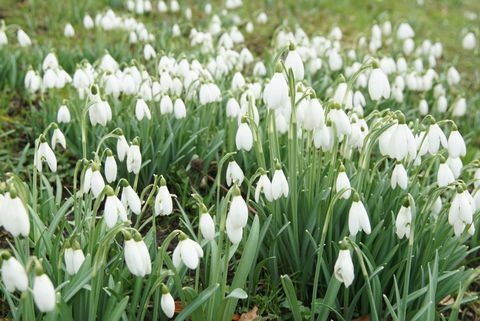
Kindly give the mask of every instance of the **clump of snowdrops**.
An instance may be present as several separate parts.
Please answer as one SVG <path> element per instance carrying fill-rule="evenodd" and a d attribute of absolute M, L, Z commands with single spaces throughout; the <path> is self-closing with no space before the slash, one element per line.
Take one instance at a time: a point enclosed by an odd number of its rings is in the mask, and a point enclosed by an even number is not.
<path fill-rule="evenodd" d="M 251 308 L 251 297 L 257 290 L 288 309 L 292 320 L 327 320 L 332 314 L 347 320 L 369 313 L 371 320 L 435 320 L 443 315 L 437 304 L 448 295 L 456 295 L 455 303 L 444 307 L 454 321 L 461 304 L 476 298 L 464 296 L 466 287 L 480 272 L 463 267 L 478 221 L 480 165 L 459 132 L 468 109 L 459 71 L 442 59 L 443 45 L 426 40 L 419 42 L 412 27 L 404 22 L 394 28 L 389 20 L 372 26 L 370 37 L 360 37 L 356 49 L 341 49 L 342 30 L 334 28 L 328 36 L 309 36 L 298 26 L 293 32 L 281 27 L 275 34 L 274 45 L 266 61 L 253 57 L 232 12 L 233 26 L 225 25 L 209 6 L 204 11 L 211 16 L 208 27 L 183 33 L 173 24 L 170 37 L 187 37 L 193 50 L 181 55 L 165 54 L 155 48 L 155 35 L 134 18 L 125 18 L 109 10 L 83 19 L 83 28 L 116 29 L 128 35 L 129 42 L 142 48 L 134 61 L 118 61 L 107 51 L 96 62 L 80 61 L 71 75 L 62 68 L 54 51 L 47 53 L 38 69 L 30 68 L 25 75 L 26 96 L 41 103 L 31 171 L 25 180 L 13 175 L 3 183 L 0 201 L 0 224 L 12 235 L 10 249 L 2 250 L 2 289 L 14 320 L 35 320 L 43 317 L 79 320 L 143 320 L 148 317 L 202 320 L 230 320 L 241 299 Z M 191 170 L 191 160 L 203 159 L 202 178 L 178 197 L 171 193 L 172 168 Z M 157 8 L 158 13 L 183 11 L 187 20 L 192 12 L 173 1 L 168 5 L 161 0 Z M 153 11 L 150 1 L 129 1 L 127 7 L 138 14 Z M 160 230 L 167 216 L 175 216 L 180 229 Z M 475 46 L 475 35 L 466 34 L 462 44 L 467 50 Z M 65 24 L 64 37 L 76 37 L 73 25 Z M 20 46 L 32 45 L 27 36 L 17 32 Z M 256 24 L 264 24 L 268 18 L 263 12 L 256 17 Z M 229 11 L 239 7 L 238 1 L 226 1 Z M 244 25 L 246 33 L 252 33 L 253 22 Z M 214 177 L 207 174 L 216 163 Z"/>

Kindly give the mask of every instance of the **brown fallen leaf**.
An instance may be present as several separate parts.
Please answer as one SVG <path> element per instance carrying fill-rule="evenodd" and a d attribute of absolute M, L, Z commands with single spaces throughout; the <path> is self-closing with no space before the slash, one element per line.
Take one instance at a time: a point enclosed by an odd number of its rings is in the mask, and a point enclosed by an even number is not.
<path fill-rule="evenodd" d="M 249 312 L 245 313 L 244 313 L 240 316 L 239 321 L 254 321 L 258 317 L 257 314 L 258 309 L 255 305 Z"/>
<path fill-rule="evenodd" d="M 454 304 L 455 300 L 451 295 L 448 295 L 440 301 L 440 304 L 445 306 Z"/>
<path fill-rule="evenodd" d="M 368 321 L 370 320 L 369 315 L 365 315 L 367 316 L 363 316 L 359 318 L 352 320 L 353 321 Z"/>

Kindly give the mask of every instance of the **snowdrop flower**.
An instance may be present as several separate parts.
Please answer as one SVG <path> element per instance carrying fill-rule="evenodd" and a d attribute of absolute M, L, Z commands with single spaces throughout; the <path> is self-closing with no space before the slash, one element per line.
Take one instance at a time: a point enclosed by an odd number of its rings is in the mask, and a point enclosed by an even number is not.
<path fill-rule="evenodd" d="M 307 105 L 304 107 L 307 107 L 303 110 L 304 114 L 304 118 L 303 125 L 306 130 L 310 130 L 322 127 L 324 126 L 324 112 L 323 108 L 318 99 L 314 98 L 309 100 Z"/>
<path fill-rule="evenodd" d="M 442 160 L 442 161 L 439 166 L 437 174 L 437 183 L 439 187 L 444 187 L 450 184 L 455 181 L 455 178 L 453 173 L 448 165 L 445 160 Z"/>
<path fill-rule="evenodd" d="M 260 198 L 260 194 L 263 193 L 265 197 L 269 202 L 273 201 L 272 190 L 272 186 L 270 181 L 267 175 L 266 174 L 262 174 L 259 179 L 256 186 L 255 193 L 255 202 L 258 203 Z"/>
<path fill-rule="evenodd" d="M 151 262 L 150 255 L 146 246 L 139 233 L 135 231 L 135 238 L 132 238 L 131 234 L 127 232 L 125 233 L 124 256 L 127 267 L 132 274 L 138 277 L 143 277 L 151 273 Z"/>
<path fill-rule="evenodd" d="M 403 115 L 399 115 L 398 124 L 394 125 L 393 129 L 392 129 L 389 141 L 389 155 L 393 158 L 399 161 L 406 160 L 413 160 L 416 158 L 417 150 L 417 145 L 414 137 L 409 127 L 405 123 L 405 119 Z"/>
<path fill-rule="evenodd" d="M 232 118 L 237 118 L 240 112 L 240 106 L 238 102 L 235 98 L 231 97 L 227 102 L 226 109 L 226 113 L 227 117 Z"/>
<path fill-rule="evenodd" d="M 265 87 L 263 94 L 263 99 L 267 107 L 268 108 L 273 110 L 278 109 L 284 107 L 287 103 L 289 99 L 289 92 L 288 85 L 284 76 L 282 72 L 275 72 L 275 73 L 269 82 Z"/>
<path fill-rule="evenodd" d="M 21 47 L 27 47 L 31 45 L 32 43 L 32 42 L 29 36 L 21 29 L 20 28 L 17 32 L 17 39 Z"/>
<path fill-rule="evenodd" d="M 60 123 L 69 123 L 71 120 L 71 118 L 69 110 L 67 106 L 65 105 L 61 105 L 57 113 L 57 122 Z"/>
<path fill-rule="evenodd" d="M 397 236 L 401 239 L 404 237 L 409 238 L 410 236 L 411 227 L 412 219 L 412 213 L 410 203 L 407 199 L 404 204 L 401 207 L 397 215 L 395 226 L 396 226 L 396 232 Z"/>
<path fill-rule="evenodd" d="M 141 168 L 142 162 L 142 157 L 138 140 L 135 139 L 131 145 L 130 146 L 127 155 L 127 170 L 130 174 L 132 172 L 136 175 L 138 174 Z"/>
<path fill-rule="evenodd" d="M 115 194 L 113 189 L 108 185 L 106 188 L 106 195 L 107 195 L 104 207 L 104 216 L 105 222 L 108 228 L 112 228 L 116 225 L 118 221 L 128 221 L 125 207 Z"/>
<path fill-rule="evenodd" d="M 266 75 L 267 73 L 267 71 L 265 65 L 262 61 L 260 61 L 256 63 L 253 68 L 253 75 L 258 77 L 262 77 Z"/>
<path fill-rule="evenodd" d="M 70 275 L 74 275 L 78 272 L 81 267 L 81 266 L 85 260 L 85 257 L 80 245 L 76 240 L 73 245 L 73 247 L 68 246 L 65 250 L 64 255 L 64 261 L 67 273 Z"/>
<path fill-rule="evenodd" d="M 426 138 L 427 141 L 428 151 L 431 154 L 435 154 L 439 151 L 440 145 L 444 147 L 445 148 L 447 148 L 448 144 L 447 143 L 447 139 L 445 135 L 439 126 L 435 123 L 436 124 L 431 124 L 428 130 Z"/>
<path fill-rule="evenodd" d="M 429 109 L 427 101 L 425 99 L 421 99 L 419 103 L 419 107 L 418 107 L 420 115 L 424 116 L 428 114 L 428 111 Z"/>
<path fill-rule="evenodd" d="M 233 188 L 233 195 L 229 210 L 227 214 L 227 219 L 230 223 L 233 228 L 242 228 L 246 226 L 248 219 L 248 209 L 247 205 L 245 201 L 242 197 L 239 189 L 236 184 Z"/>
<path fill-rule="evenodd" d="M 179 12 L 180 8 L 178 1 L 174 0 L 172 0 L 170 3 L 170 8 L 171 12 Z"/>
<path fill-rule="evenodd" d="M 130 147 L 129 146 L 127 141 L 124 135 L 122 134 L 121 133 L 118 137 L 117 144 L 117 155 L 120 162 L 124 162 L 123 161 L 127 155 Z"/>
<path fill-rule="evenodd" d="M 448 157 L 446 162 L 448 166 L 451 170 L 455 179 L 458 179 L 461 174 L 462 168 L 463 168 L 463 164 L 460 158 L 458 158 Z"/>
<path fill-rule="evenodd" d="M 103 178 L 101 174 L 98 166 L 94 164 L 93 166 L 92 164 L 92 173 L 90 187 L 94 198 L 97 198 L 101 193 L 104 189 L 105 185 Z"/>
<path fill-rule="evenodd" d="M 372 70 L 369 77 L 368 84 L 368 89 L 370 96 L 372 100 L 377 101 L 381 99 L 382 97 L 386 99 L 390 98 L 390 85 L 387 77 L 381 69 L 377 67 Z"/>
<path fill-rule="evenodd" d="M 301 58 L 298 52 L 293 44 L 290 44 L 289 51 L 285 60 L 285 66 L 287 70 L 291 69 L 293 73 L 296 82 L 297 81 L 302 81 L 304 77 L 304 66 Z"/>
<path fill-rule="evenodd" d="M 45 274 L 44 274 L 42 269 L 40 268 L 35 278 L 32 290 L 34 301 L 39 311 L 44 313 L 49 312 L 54 310 L 56 305 L 56 295 L 54 286 L 49 277 Z"/>
<path fill-rule="evenodd" d="M 26 74 L 25 76 L 24 83 L 26 90 L 33 94 L 34 93 L 36 92 L 41 88 L 42 84 L 42 79 L 34 70 L 30 69 L 29 69 Z"/>
<path fill-rule="evenodd" d="M 66 149 L 66 140 L 64 135 L 61 130 L 57 127 L 54 130 L 51 140 L 51 144 L 53 149 L 55 149 L 56 144 L 58 143 L 64 148 L 62 149 Z"/>
<path fill-rule="evenodd" d="M 282 167 L 278 161 L 277 162 L 276 167 L 272 180 L 271 189 L 271 193 L 273 200 L 276 200 L 283 196 L 284 198 L 288 197 L 289 191 L 289 187 L 288 182 L 282 169 Z"/>
<path fill-rule="evenodd" d="M 253 145 L 253 136 L 252 131 L 249 126 L 245 119 L 242 119 L 242 120 L 238 128 L 236 135 L 236 140 L 235 138 L 237 150 L 241 150 L 250 151 Z"/>
<path fill-rule="evenodd" d="M 51 171 L 55 173 L 57 169 L 57 160 L 55 155 L 53 151 L 45 140 L 44 136 L 40 137 L 40 143 L 36 153 L 35 152 L 35 157 L 34 162 L 39 172 L 42 172 L 42 161 L 46 161 Z"/>
<path fill-rule="evenodd" d="M 337 87 L 335 90 L 334 96 L 333 96 L 332 100 L 340 106 L 335 106 L 334 110 L 338 108 L 341 109 L 341 106 L 343 106 L 348 110 L 352 108 L 353 106 L 353 96 L 352 91 L 345 82 L 341 82 Z"/>
<path fill-rule="evenodd" d="M 146 44 L 143 51 L 145 60 L 151 60 L 151 59 L 156 57 L 156 53 L 154 48 L 149 44 Z"/>
<path fill-rule="evenodd" d="M 465 115 L 466 114 L 467 106 L 465 98 L 460 98 L 453 104 L 452 113 L 453 116 L 456 117 L 461 117 Z"/>
<path fill-rule="evenodd" d="M 408 181 L 408 176 L 406 171 L 402 163 L 398 162 L 397 163 L 392 171 L 391 182 L 391 186 L 393 190 L 398 185 L 401 189 L 406 190 L 407 189 Z"/>
<path fill-rule="evenodd" d="M 181 98 L 177 98 L 174 103 L 173 109 L 174 113 L 176 119 L 182 119 L 186 117 L 186 108 L 184 103 L 182 99 Z"/>
<path fill-rule="evenodd" d="M 85 28 L 86 29 L 88 30 L 93 28 L 94 26 L 94 22 L 92 18 L 91 18 L 88 14 L 84 16 L 83 20 L 83 24 Z"/>
<path fill-rule="evenodd" d="M 334 266 L 334 274 L 336 279 L 340 282 L 344 283 L 345 287 L 349 287 L 353 283 L 354 277 L 354 268 L 352 260 L 350 253 L 348 249 L 341 249 L 339 253 L 338 257 Z"/>
<path fill-rule="evenodd" d="M 8 44 L 8 39 L 4 30 L 2 29 L 0 29 L 0 47 L 4 45 Z"/>
<path fill-rule="evenodd" d="M 456 126 L 454 125 L 450 134 L 448 138 L 448 148 L 449 156 L 453 158 L 457 158 L 461 156 L 463 156 L 462 157 L 466 155 L 466 148 L 464 140 L 462 136 L 459 132 Z"/>
<path fill-rule="evenodd" d="M 113 154 L 109 148 L 107 151 L 107 156 L 105 162 L 105 166 L 104 170 L 105 174 L 105 177 L 108 183 L 112 183 L 116 180 L 117 172 L 117 165 L 114 157 Z"/>
<path fill-rule="evenodd" d="M 215 226 L 214 222 L 205 205 L 201 204 L 200 209 L 199 229 L 202 234 L 203 238 L 207 240 L 213 240 L 215 236 Z"/>
<path fill-rule="evenodd" d="M 65 26 L 64 31 L 64 36 L 70 38 L 74 36 L 75 34 L 75 32 L 73 26 L 69 23 L 68 22 Z"/>
<path fill-rule="evenodd" d="M 328 62 L 329 66 L 332 71 L 337 71 L 341 69 L 343 65 L 343 59 L 336 50 L 330 50 L 328 56 Z"/>
<path fill-rule="evenodd" d="M 28 288 L 28 278 L 24 267 L 17 261 L 15 257 L 11 256 L 9 252 L 5 252 L 2 256 L 3 260 L 1 267 L 1 273 L 2 281 L 6 288 L 8 292 L 13 292 L 17 290 L 21 292 L 25 292 Z"/>
<path fill-rule="evenodd" d="M 230 161 L 227 167 L 226 174 L 226 180 L 227 186 L 231 186 L 232 184 L 233 183 L 237 183 L 239 185 L 241 185 L 244 179 L 244 174 L 242 170 L 238 164 L 234 161 Z"/>
<path fill-rule="evenodd" d="M 233 77 L 231 83 L 231 90 L 234 92 L 239 90 L 243 87 L 245 86 L 245 80 L 243 76 L 240 72 L 236 72 Z"/>
<path fill-rule="evenodd" d="M 442 204 L 442 200 L 440 196 L 438 196 L 435 201 L 432 207 L 432 214 L 434 218 L 437 218 L 441 211 L 443 206 Z"/>
<path fill-rule="evenodd" d="M 439 113 L 445 113 L 447 110 L 448 106 L 448 102 L 445 96 L 443 95 L 442 95 L 438 97 L 436 103 L 436 107 Z"/>
<path fill-rule="evenodd" d="M 183 233 L 180 236 L 180 240 L 177 246 L 174 250 L 172 256 L 172 260 L 175 267 L 178 268 L 180 265 L 182 263 L 190 269 L 196 269 L 199 263 L 199 259 L 203 257 L 203 251 L 200 245 L 196 242 L 190 239 Z"/>
<path fill-rule="evenodd" d="M 320 148 L 324 151 L 330 151 L 333 147 L 334 139 L 334 135 L 333 130 L 329 121 L 328 120 L 326 125 L 320 128 L 316 128 L 314 131 L 314 144 L 317 149 Z"/>
<path fill-rule="evenodd" d="M 202 84 L 200 87 L 199 96 L 199 100 L 201 105 L 205 105 L 207 104 L 221 101 L 221 94 L 220 90 L 216 84 L 210 83 L 206 83 L 208 84 Z"/>
<path fill-rule="evenodd" d="M 341 142 L 345 136 L 350 136 L 351 132 L 351 124 L 349 119 L 344 110 L 340 106 L 339 104 L 333 104 L 332 108 L 327 116 L 330 121 L 335 125 L 335 129 L 337 137 Z"/>
<path fill-rule="evenodd" d="M 123 188 L 121 196 L 121 201 L 124 206 L 125 210 L 126 209 L 130 208 L 133 213 L 137 215 L 139 215 L 141 211 L 141 201 L 138 195 L 128 183 L 126 180 L 123 180 L 122 183 Z"/>
<path fill-rule="evenodd" d="M 459 73 L 455 67 L 453 66 L 452 66 L 448 69 L 447 74 L 447 81 L 450 86 L 453 86 L 459 83 L 461 78 Z"/>
<path fill-rule="evenodd" d="M 344 199 L 346 199 L 350 198 L 351 194 L 351 187 L 349 179 L 346 173 L 345 168 L 342 163 L 339 169 L 339 171 L 335 184 L 335 192 L 338 193 L 343 190 L 344 190 L 340 197 Z"/>
<path fill-rule="evenodd" d="M 413 38 L 415 34 L 413 29 L 412 28 L 409 24 L 404 22 L 400 24 L 397 30 L 397 38 L 401 40 L 403 40 L 409 38 Z"/>
<path fill-rule="evenodd" d="M 358 193 L 355 192 L 353 196 L 353 201 L 351 207 L 349 211 L 348 223 L 350 235 L 354 237 L 361 229 L 367 234 L 371 234 L 371 228 L 367 212 L 363 204 L 360 200 Z"/>
<path fill-rule="evenodd" d="M 464 37 L 462 41 L 462 45 L 464 49 L 468 50 L 472 50 L 475 49 L 476 45 L 476 38 L 474 33 L 472 32 L 468 32 Z"/>
<path fill-rule="evenodd" d="M 151 113 L 148 106 L 144 100 L 140 98 L 138 98 L 136 103 L 135 110 L 135 114 L 138 121 L 141 121 L 145 116 L 149 121 L 151 118 Z"/>
<path fill-rule="evenodd" d="M 257 19 L 257 23 L 260 24 L 266 24 L 268 20 L 268 17 L 266 13 L 264 12 L 262 12 L 258 14 Z"/>
<path fill-rule="evenodd" d="M 173 104 L 171 99 L 168 95 L 164 95 L 161 99 L 160 104 L 160 110 L 161 114 L 165 114 L 172 113 L 173 111 Z"/>
<path fill-rule="evenodd" d="M 155 215 L 160 215 L 162 216 L 169 215 L 173 212 L 173 208 L 172 197 L 166 185 L 166 180 L 162 177 L 161 176 L 160 183 L 160 187 L 155 199 L 155 206 L 154 204 L 155 211 Z"/>
<path fill-rule="evenodd" d="M 168 318 L 172 318 L 174 316 L 175 308 L 175 304 L 174 299 L 170 293 L 167 287 L 163 284 L 162 285 L 161 308 L 164 313 Z"/>
<path fill-rule="evenodd" d="M 467 224 L 472 224 L 473 218 L 473 214 L 475 211 L 475 203 L 473 199 L 468 190 L 464 190 L 462 186 L 458 186 L 457 191 L 451 202 L 448 217 L 448 221 L 450 225 L 454 228 L 455 235 L 458 237 L 462 234 Z"/>

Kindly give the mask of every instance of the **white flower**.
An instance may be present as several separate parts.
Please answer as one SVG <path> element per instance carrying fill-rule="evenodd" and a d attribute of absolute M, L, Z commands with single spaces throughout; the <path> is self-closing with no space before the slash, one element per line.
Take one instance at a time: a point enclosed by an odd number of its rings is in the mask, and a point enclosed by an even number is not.
<path fill-rule="evenodd" d="M 419 103 L 419 107 L 418 107 L 420 115 L 424 116 L 428 114 L 428 111 L 429 109 L 427 101 L 424 99 L 422 99 Z"/>
<path fill-rule="evenodd" d="M 104 211 L 104 216 L 105 222 L 108 228 L 112 228 L 116 225 L 118 221 L 127 221 L 127 215 L 125 207 L 122 203 L 114 193 L 112 188 L 110 186 L 107 190 L 107 197 L 105 202 Z"/>
<path fill-rule="evenodd" d="M 151 59 L 156 57 L 156 53 L 154 48 L 149 44 L 146 44 L 144 47 L 144 57 L 147 61 Z"/>
<path fill-rule="evenodd" d="M 352 108 L 353 106 L 353 96 L 352 91 L 345 82 L 342 82 L 336 87 L 332 100 L 337 103 L 340 107 L 336 105 L 334 109 L 341 109 L 341 105 L 342 106 L 343 106 L 348 110 Z"/>
<path fill-rule="evenodd" d="M 249 126 L 246 122 L 241 122 L 238 128 L 236 135 L 236 146 L 238 150 L 241 150 L 250 151 L 253 145 L 253 135 L 251 130 Z"/>
<path fill-rule="evenodd" d="M 324 151 L 330 151 L 333 147 L 334 139 L 334 135 L 332 127 L 327 124 L 327 125 L 320 128 L 316 128 L 314 131 L 314 144 L 317 149 L 320 148 Z"/>
<path fill-rule="evenodd" d="M 427 136 L 426 139 L 428 143 L 428 152 L 431 154 L 435 154 L 439 151 L 440 144 L 445 148 L 447 148 L 448 144 L 447 143 L 447 139 L 445 135 L 439 126 L 435 123 L 436 124 L 431 124 L 427 132 Z"/>
<path fill-rule="evenodd" d="M 289 97 L 289 92 L 288 85 L 284 76 L 282 72 L 276 72 L 273 76 L 269 82 L 265 87 L 263 94 L 263 99 L 267 107 L 268 108 L 273 110 L 284 107 L 288 103 Z"/>
<path fill-rule="evenodd" d="M 295 50 L 293 45 L 292 44 L 285 60 L 285 66 L 287 70 L 292 69 L 295 80 L 296 81 L 302 81 L 304 77 L 304 66 L 301 58 L 297 50 Z"/>
<path fill-rule="evenodd" d="M 408 181 L 408 176 L 406 171 L 402 163 L 397 163 L 394 168 L 392 172 L 391 181 L 391 186 L 393 190 L 398 185 L 401 189 L 406 190 L 407 189 Z"/>
<path fill-rule="evenodd" d="M 105 184 L 102 176 L 97 166 L 93 166 L 90 187 L 94 198 L 97 198 L 103 190 L 105 186 Z"/>
<path fill-rule="evenodd" d="M 56 300 L 56 296 L 55 289 L 49 277 L 45 274 L 35 276 L 33 287 L 32 289 L 34 301 L 38 309 L 42 312 L 49 312 L 55 310 Z"/>
<path fill-rule="evenodd" d="M 273 200 L 276 200 L 283 196 L 284 198 L 288 197 L 289 191 L 289 187 L 287 179 L 282 169 L 280 164 L 276 164 L 276 169 L 273 176 L 271 186 L 271 193 Z"/>
<path fill-rule="evenodd" d="M 343 190 L 344 190 L 341 196 L 340 197 L 344 199 L 346 199 L 350 198 L 351 194 L 351 187 L 349 179 L 345 171 L 345 167 L 341 164 L 339 171 L 335 184 L 335 192 L 338 193 Z"/>
<path fill-rule="evenodd" d="M 351 132 L 351 124 L 349 119 L 344 110 L 337 104 L 336 106 L 332 106 L 332 108 L 328 114 L 327 118 L 334 124 L 335 131 L 339 140 L 342 141 L 345 136 L 350 136 Z"/>
<path fill-rule="evenodd" d="M 17 261 L 15 257 L 11 256 L 7 258 L 4 258 L 3 262 L 1 266 L 1 274 L 3 283 L 8 292 L 13 292 L 16 290 L 23 292 L 27 290 L 28 286 L 28 278 L 24 267 Z"/>
<path fill-rule="evenodd" d="M 345 287 L 349 287 L 353 283 L 354 277 L 354 268 L 352 260 L 350 253 L 348 249 L 342 249 L 340 251 L 334 267 L 334 275 L 338 281 L 344 283 Z"/>
<path fill-rule="evenodd" d="M 437 218 L 442 209 L 443 205 L 442 204 L 442 200 L 440 196 L 438 196 L 434 203 L 432 207 L 432 213 L 434 218 Z"/>
<path fill-rule="evenodd" d="M 412 219 L 412 215 L 411 208 L 409 204 L 404 204 L 400 209 L 397 216 L 395 225 L 396 227 L 396 232 L 397 236 L 401 239 L 404 237 L 409 238 L 410 236 L 411 225 Z"/>
<path fill-rule="evenodd" d="M 369 77 L 368 84 L 368 89 L 371 99 L 376 101 L 381 99 L 382 97 L 386 99 L 390 98 L 390 85 L 387 77 L 383 71 L 379 68 L 374 68 L 371 72 Z"/>
<path fill-rule="evenodd" d="M 233 226 L 232 221 L 229 217 L 227 217 L 226 224 L 226 229 L 227 235 L 232 244 L 239 244 L 241 241 L 243 234 L 243 227 L 237 227 Z"/>
<path fill-rule="evenodd" d="M 371 228 L 368 215 L 363 203 L 359 199 L 359 195 L 355 194 L 349 213 L 348 221 L 349 231 L 352 236 L 355 236 L 361 229 L 367 234 L 371 234 Z"/>
<path fill-rule="evenodd" d="M 234 118 L 235 118 L 239 115 L 240 111 L 240 106 L 236 99 L 232 97 L 227 102 L 226 109 L 226 113 L 227 117 Z"/>
<path fill-rule="evenodd" d="M 157 215 L 166 216 L 164 215 L 169 215 L 173 212 L 173 208 L 172 197 L 169 191 L 165 181 L 162 176 L 162 178 L 160 182 L 160 187 L 155 199 L 155 214 Z"/>
<path fill-rule="evenodd" d="M 174 299 L 170 293 L 169 292 L 167 287 L 163 285 L 161 300 L 161 306 L 162 310 L 164 313 L 168 318 L 172 318 L 174 314 L 175 310 L 175 304 Z"/>
<path fill-rule="evenodd" d="M 66 149 L 66 140 L 64 135 L 60 129 L 59 128 L 55 128 L 52 136 L 51 143 L 53 149 L 55 149 L 56 144 L 58 143 L 64 148 L 62 149 Z"/>
<path fill-rule="evenodd" d="M 231 186 L 235 182 L 239 185 L 241 185 L 244 179 L 244 174 L 242 170 L 238 164 L 234 161 L 230 161 L 227 167 L 226 174 L 226 180 L 227 186 Z"/>
<path fill-rule="evenodd" d="M 409 24 L 404 22 L 400 24 L 397 30 L 397 38 L 401 40 L 403 40 L 409 38 L 413 38 L 415 34 L 412 28 Z"/>
<path fill-rule="evenodd" d="M 132 172 L 137 175 L 139 172 L 141 168 L 142 162 L 142 156 L 141 154 L 139 145 L 134 142 L 129 148 L 127 156 L 127 170 L 130 174 Z"/>
<path fill-rule="evenodd" d="M 64 255 L 64 259 L 66 270 L 69 275 L 75 275 L 79 270 L 81 266 L 85 260 L 85 257 L 83 252 L 79 246 L 79 244 L 74 248 L 67 248 L 65 251 Z"/>
<path fill-rule="evenodd" d="M 45 161 L 47 162 L 48 166 L 52 172 L 56 172 L 57 170 L 57 160 L 55 155 L 53 151 L 48 144 L 44 141 L 42 142 L 43 137 L 42 139 L 41 137 L 41 141 L 37 151 L 35 154 L 35 157 L 34 162 L 39 172 L 42 172 L 42 162 Z"/>
<path fill-rule="evenodd" d="M 83 24 L 85 28 L 85 29 L 89 30 L 87 29 L 92 29 L 94 26 L 94 22 L 92 18 L 88 15 L 88 14 L 84 16 L 83 20 Z"/>
<path fill-rule="evenodd" d="M 172 256 L 172 260 L 175 267 L 178 268 L 182 262 L 190 269 L 196 269 L 199 263 L 199 259 L 203 257 L 203 251 L 200 245 L 196 242 L 190 239 L 184 235 L 180 237 L 182 238 L 173 252 Z"/>
<path fill-rule="evenodd" d="M 151 118 L 151 114 L 148 106 L 144 100 L 140 98 L 138 98 L 136 103 L 135 110 L 135 114 L 138 121 L 141 121 L 145 116 L 149 121 Z"/>
<path fill-rule="evenodd" d="M 68 23 L 65 25 L 64 32 L 64 36 L 70 38 L 74 36 L 75 35 L 75 31 L 73 27 L 70 23 Z"/>
<path fill-rule="evenodd" d="M 57 113 L 57 122 L 60 123 L 69 123 L 71 120 L 71 118 L 69 110 L 67 106 L 65 105 L 61 105 Z"/>
<path fill-rule="evenodd" d="M 175 101 L 173 109 L 174 110 L 174 114 L 176 119 L 181 119 L 186 117 L 186 108 L 184 103 L 182 99 L 181 98 L 177 98 Z"/>
<path fill-rule="evenodd" d="M 451 132 L 448 138 L 448 148 L 449 156 L 453 158 L 457 158 L 461 156 L 463 156 L 462 157 L 466 155 L 466 148 L 464 140 L 462 136 L 455 126 L 453 130 Z"/>
<path fill-rule="evenodd" d="M 452 66 L 448 69 L 447 74 L 447 81 L 450 86 L 453 86 L 459 83 L 461 78 L 459 73 L 455 67 L 453 66 Z"/>
<path fill-rule="evenodd" d="M 117 143 L 117 155 L 120 162 L 123 162 L 129 151 L 129 147 L 130 148 L 126 139 L 124 135 L 120 135 L 118 138 Z"/>
<path fill-rule="evenodd" d="M 389 141 L 389 156 L 399 161 L 406 160 L 415 160 L 417 153 L 417 145 L 414 137 L 410 129 L 404 122 L 403 115 L 398 124 L 394 125 L 392 129 Z"/>
<path fill-rule="evenodd" d="M 105 177 L 108 183 L 112 183 L 116 180 L 117 172 L 117 165 L 114 157 L 111 151 L 109 150 L 108 149 L 107 156 L 105 162 L 105 166 L 104 170 L 105 174 Z"/>
<path fill-rule="evenodd" d="M 461 117 L 465 115 L 467 110 L 467 106 L 465 98 L 460 98 L 453 104 L 452 111 L 452 115 L 455 117 Z"/>
<path fill-rule="evenodd" d="M 0 29 L 0 47 L 4 45 L 8 44 L 8 39 L 4 30 L 2 29 Z"/>
<path fill-rule="evenodd" d="M 215 236 L 215 225 L 213 220 L 211 216 L 208 212 L 206 208 L 202 208 L 200 212 L 199 227 L 203 237 L 207 240 L 213 240 Z"/>
<path fill-rule="evenodd" d="M 137 215 L 139 215 L 141 211 L 141 202 L 139 197 L 137 194 L 129 184 L 128 186 L 128 182 L 124 181 L 124 184 L 121 196 L 121 201 L 125 209 L 130 208 L 133 213 Z"/>
<path fill-rule="evenodd" d="M 160 104 L 160 110 L 161 114 L 173 113 L 173 104 L 171 99 L 168 95 L 164 95 L 161 99 Z"/>
<path fill-rule="evenodd" d="M 21 47 L 27 47 L 31 45 L 32 43 L 32 42 L 29 36 L 21 29 L 20 28 L 17 32 L 17 39 Z"/>
<path fill-rule="evenodd" d="M 475 49 L 476 45 L 476 38 L 474 33 L 472 32 L 468 32 L 464 37 L 462 41 L 462 45 L 464 49 L 468 50 L 472 50 Z"/>
<path fill-rule="evenodd" d="M 273 200 L 271 183 L 267 175 L 266 174 L 262 174 L 259 179 L 255 190 L 255 202 L 259 203 L 260 195 L 262 193 L 264 194 L 266 199 L 270 202 Z"/>
<path fill-rule="evenodd" d="M 128 235 L 125 240 L 124 249 L 124 254 L 125 260 L 127 267 L 132 274 L 139 277 L 143 277 L 151 273 L 151 262 L 149 253 L 147 248 L 143 240 L 138 235 L 138 240 L 131 238 L 127 238 L 131 235 Z"/>
<path fill-rule="evenodd" d="M 303 110 L 304 114 L 303 127 L 308 130 L 319 128 L 324 126 L 324 112 L 323 108 L 318 99 L 314 98 L 315 99 L 310 99 L 308 103 Z"/>
<path fill-rule="evenodd" d="M 437 183 L 439 187 L 444 187 L 455 181 L 455 178 L 453 172 L 445 161 L 444 161 L 440 163 L 437 174 Z"/>
<path fill-rule="evenodd" d="M 455 179 L 458 179 L 461 174 L 462 168 L 463 168 L 463 164 L 460 158 L 458 157 L 459 158 L 448 157 L 447 160 L 447 164 L 448 166 L 451 170 Z"/>
<path fill-rule="evenodd" d="M 248 209 L 247 205 L 245 201 L 241 196 L 239 188 L 235 185 L 234 195 L 231 202 L 229 210 L 227 214 L 227 219 L 231 224 L 232 228 L 242 228 L 246 226 L 248 219 Z"/>
<path fill-rule="evenodd" d="M 449 224 L 454 227 L 454 231 L 456 236 L 460 236 L 463 232 L 467 224 L 472 224 L 473 218 L 473 214 L 475 211 L 475 201 L 467 190 L 463 190 L 463 188 L 459 187 L 453 199 L 449 210 L 448 219 Z"/>

